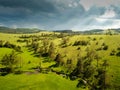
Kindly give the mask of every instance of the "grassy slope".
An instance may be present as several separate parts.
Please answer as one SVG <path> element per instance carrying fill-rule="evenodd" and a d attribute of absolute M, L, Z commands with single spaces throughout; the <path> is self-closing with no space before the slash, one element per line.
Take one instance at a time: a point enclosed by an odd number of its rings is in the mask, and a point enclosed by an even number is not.
<path fill-rule="evenodd" d="M 25 75 L 27 74 L 16 75 L 10 74 L 4 77 L 0 77 L 0 90 L 79 90 L 74 86 L 78 83 L 75 81 L 71 81 L 64 78 L 62 78 L 62 77 L 52 73 L 48 73 L 50 74 L 41 74 Z"/>
<path fill-rule="evenodd" d="M 17 90 L 15 89 L 20 90 L 78 90 L 80 89 L 76 88 L 77 81 L 71 81 L 53 73 L 45 74 L 39 73 L 41 74 L 33 74 L 29 75 L 25 73 L 23 74 L 18 75 L 12 74 L 10 74 L 3 77 L 4 76 L 0 76 L 0 90 Z M 24 48 L 23 49 L 24 52 L 19 56 L 21 56 L 23 60 L 22 59 L 23 66 L 22 70 L 26 71 L 27 70 L 28 72 L 28 69 L 32 68 L 37 66 L 40 60 L 40 58 L 34 57 L 32 54 L 31 56 L 32 52 L 28 52 L 28 50 Z M 4 53 L 5 54 L 12 51 L 11 49 L 5 48 L 0 48 L 0 50 L 4 51 Z M 44 67 L 50 65 L 50 63 L 44 63 L 43 65 Z M 28 65 L 28 61 L 31 61 L 30 65 L 29 63 Z M 1 52 L 0 53 L 1 56 L 3 53 Z"/>
<path fill-rule="evenodd" d="M 75 86 L 77 82 L 73 82 L 65 79 L 61 77 L 54 74 L 42 74 L 32 75 L 28 76 L 23 74 L 21 75 L 13 75 L 11 74 L 4 77 L 0 77 L 0 82 L 7 83 L 0 86 L 0 88 L 1 90 L 5 89 L 5 87 L 9 89 L 14 89 L 19 88 L 25 90 L 23 89 L 28 89 L 28 87 L 32 89 L 34 88 L 39 89 L 44 88 L 41 90 L 46 90 L 49 88 L 52 90 L 57 90 L 57 86 L 58 88 L 58 90 L 72 90 L 76 89 Z M 108 36 L 104 35 L 88 35 L 82 36 L 83 35 L 79 36 L 75 36 L 71 37 L 69 43 L 72 44 L 76 40 L 81 40 L 86 39 L 84 40 L 89 40 L 88 37 L 92 38 L 91 39 L 95 38 L 98 40 L 92 41 L 90 47 L 94 49 L 95 48 L 99 47 L 104 41 L 109 47 L 110 48 L 106 51 L 98 51 L 99 55 L 104 59 L 107 59 L 109 64 L 108 69 L 108 79 L 107 81 L 111 84 L 115 86 L 120 86 L 120 69 L 119 71 L 120 65 L 120 57 L 113 56 L 109 56 L 110 53 L 112 49 L 115 49 L 115 51 L 120 44 L 119 41 L 120 43 L 119 35 Z M 23 59 L 23 70 L 25 70 L 36 66 L 40 64 L 37 64 L 42 60 L 39 58 L 37 58 L 31 55 L 32 53 L 33 52 L 28 52 L 27 49 L 23 48 L 23 50 L 24 52 L 20 55 Z M 60 53 L 66 53 L 67 55 L 66 59 L 68 58 L 72 58 L 72 61 L 73 59 L 75 64 L 76 62 L 76 56 L 79 51 L 75 50 L 78 48 L 76 47 L 69 46 L 66 48 L 57 48 Z M 11 34 L 13 35 L 5 34 L 0 34 L 0 38 L 3 40 L 8 40 L 14 43 L 16 43 L 17 38 L 14 38 L 14 36 L 20 36 L 15 34 Z M 0 49 L 0 57 L 4 53 L 12 51 L 10 49 L 2 48 L 4 49 Z M 57 43 L 61 41 L 60 39 L 57 39 L 53 41 Z M 81 48 L 83 52 L 86 47 L 82 46 Z M 100 43 L 97 45 L 95 45 L 96 42 Z M 44 64 L 43 67 L 46 65 L 49 65 L 49 62 L 48 64 Z M 31 61 L 31 62 L 29 65 L 28 62 Z M 42 79 L 44 82 L 44 83 L 41 81 Z M 102 38 L 101 40 L 99 39 Z M 51 88 L 53 88 L 54 86 L 54 89 Z M 19 44 L 18 42 L 17 44 Z M 11 82 L 12 80 L 12 84 Z M 46 87 L 47 85 L 48 87 Z"/>

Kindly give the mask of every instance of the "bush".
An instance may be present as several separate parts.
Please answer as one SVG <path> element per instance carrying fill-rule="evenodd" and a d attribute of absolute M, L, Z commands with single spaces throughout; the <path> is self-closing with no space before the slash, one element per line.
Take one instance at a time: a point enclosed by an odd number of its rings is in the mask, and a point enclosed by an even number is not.
<path fill-rule="evenodd" d="M 10 54 L 7 54 L 3 56 L 2 60 L 1 60 L 1 63 L 2 65 L 5 66 L 5 69 L 7 69 L 8 70 L 9 69 L 10 70 L 9 72 L 13 72 L 15 68 L 14 68 L 14 65 L 16 65 L 18 63 L 18 60 L 17 60 L 17 53 L 14 51 L 11 52 Z M 9 68 L 7 69 L 7 68 Z"/>
<path fill-rule="evenodd" d="M 79 48 L 78 46 L 77 50 L 81 50 L 80 46 Z"/>
<path fill-rule="evenodd" d="M 80 41 L 75 41 L 73 45 L 74 46 L 82 45 L 83 46 L 87 46 L 88 45 L 88 41 L 82 41 L 84 40 Z"/>
<path fill-rule="evenodd" d="M 111 56 L 115 55 L 116 51 L 114 50 L 112 50 L 110 54 L 110 56 Z"/>
<path fill-rule="evenodd" d="M 7 41 L 4 45 L 4 47 L 9 48 L 11 48 L 11 46 L 10 42 Z"/>
<path fill-rule="evenodd" d="M 117 50 L 120 50 L 120 47 L 118 47 Z"/>
<path fill-rule="evenodd" d="M 107 50 L 108 49 L 108 45 L 105 45 L 103 48 L 103 50 Z"/>
<path fill-rule="evenodd" d="M 100 47 L 95 50 L 98 51 L 102 50 L 102 47 Z"/>
<path fill-rule="evenodd" d="M 117 51 L 116 56 L 120 56 L 120 52 L 118 52 Z"/>
<path fill-rule="evenodd" d="M 3 47 L 3 42 L 4 41 L 0 40 L 0 47 Z"/>
<path fill-rule="evenodd" d="M 95 39 L 97 38 L 93 38 L 93 41 L 97 40 Z"/>

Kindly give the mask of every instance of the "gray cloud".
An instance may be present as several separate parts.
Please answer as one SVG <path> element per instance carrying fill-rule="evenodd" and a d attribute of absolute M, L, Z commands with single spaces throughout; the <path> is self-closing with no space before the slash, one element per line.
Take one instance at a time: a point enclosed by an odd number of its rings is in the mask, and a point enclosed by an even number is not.
<path fill-rule="evenodd" d="M 47 0 L 0 0 L 0 6 L 14 8 L 24 8 L 34 11 L 40 11 L 47 12 L 51 12 L 55 11 L 55 7 L 54 7 L 53 3 L 52 3 Z"/>
<path fill-rule="evenodd" d="M 100 16 L 104 15 L 107 9 L 112 8 L 113 8 L 113 12 L 115 12 L 115 16 L 114 19 L 119 19 L 120 19 L 120 7 L 118 6 L 119 0 L 118 0 L 115 2 L 112 1 L 114 0 L 110 0 L 105 3 L 104 2 L 103 0 L 102 1 L 96 0 L 97 1 L 93 0 L 0 0 L 0 23 L 4 25 L 10 26 L 23 27 L 35 27 L 47 29 L 69 29 L 73 28 L 80 29 L 84 29 L 87 27 L 102 26 L 106 25 L 106 22 L 103 23 L 103 22 L 98 21 L 103 19 L 100 18 Z M 110 22 L 108 18 L 107 22 L 110 24 L 113 24 L 111 20 Z M 86 7 L 88 8 L 90 9 L 86 9 Z M 118 23 L 119 20 L 116 22 Z M 116 23 L 115 21 L 114 24 Z M 96 19 L 97 18 L 99 19 Z"/>

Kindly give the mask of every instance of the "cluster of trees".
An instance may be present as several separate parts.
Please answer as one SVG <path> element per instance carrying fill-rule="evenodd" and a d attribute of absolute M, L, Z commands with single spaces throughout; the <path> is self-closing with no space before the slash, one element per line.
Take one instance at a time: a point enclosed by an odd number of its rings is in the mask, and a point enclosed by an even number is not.
<path fill-rule="evenodd" d="M 50 40 L 45 39 L 40 41 L 42 42 L 40 43 L 35 41 L 31 41 L 33 42 L 28 46 L 33 49 L 34 53 L 34 54 L 38 54 L 40 56 L 47 57 L 51 57 L 49 58 L 54 59 L 56 54 L 55 53 L 55 47 L 54 43 L 49 41 Z"/>
<path fill-rule="evenodd" d="M 120 47 L 117 47 L 117 50 L 113 49 L 110 53 L 111 56 L 117 55 L 115 56 L 120 56 Z"/>
<path fill-rule="evenodd" d="M 106 70 L 107 64 L 108 66 L 107 60 L 103 61 L 102 65 L 101 63 L 100 65 L 99 62 L 100 57 L 93 51 L 87 51 L 87 52 L 86 56 L 82 57 L 81 55 L 78 55 L 78 58 L 76 67 L 70 74 L 70 76 L 69 74 L 71 80 L 78 79 L 79 77 L 79 82 L 77 86 L 77 87 L 81 87 L 85 88 L 87 87 L 91 90 L 103 90 L 105 89 L 107 85 L 106 80 Z M 96 64 L 97 65 L 93 65 L 93 62 L 95 62 L 94 60 L 96 60 Z"/>
<path fill-rule="evenodd" d="M 68 37 L 64 37 L 60 39 L 62 39 L 60 46 L 63 48 L 68 46 L 69 38 Z"/>
<path fill-rule="evenodd" d="M 80 41 L 75 41 L 73 45 L 74 46 L 79 46 L 77 45 L 86 46 L 90 43 L 88 41 L 82 40 Z"/>
<path fill-rule="evenodd" d="M 1 72 L 2 75 L 10 73 L 13 73 L 15 70 L 17 66 L 18 68 L 18 64 L 20 60 L 19 59 L 21 58 L 18 57 L 18 53 L 17 53 L 13 50 L 11 53 L 7 54 L 5 54 L 2 58 L 0 63 L 1 63 L 2 66 L 3 64 L 3 68 L 0 68 L 2 73 Z"/>
<path fill-rule="evenodd" d="M 5 41 L 0 40 L 0 47 L 11 48 L 19 52 L 21 52 L 21 47 L 10 43 L 9 41 L 3 42 Z"/>
<path fill-rule="evenodd" d="M 102 47 L 97 48 L 96 51 L 103 50 L 108 50 L 109 46 L 108 48 L 108 44 L 107 46 L 104 42 L 101 46 Z"/>

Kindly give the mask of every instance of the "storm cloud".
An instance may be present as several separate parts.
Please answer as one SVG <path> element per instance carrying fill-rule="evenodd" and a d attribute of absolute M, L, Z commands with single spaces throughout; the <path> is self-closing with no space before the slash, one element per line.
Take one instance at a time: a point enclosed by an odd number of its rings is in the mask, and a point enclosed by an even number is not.
<path fill-rule="evenodd" d="M 112 26 L 116 28 L 118 28 L 120 23 L 120 6 L 119 8 L 120 1 L 118 0 L 95 0 L 0 0 L 0 25 L 3 25 L 11 27 L 35 27 L 43 29 L 53 30 L 66 29 L 71 29 L 80 30 L 96 28 L 112 28 Z"/>

